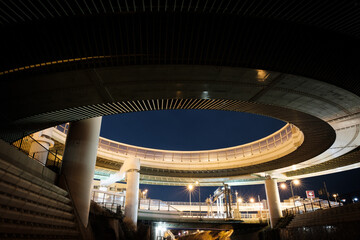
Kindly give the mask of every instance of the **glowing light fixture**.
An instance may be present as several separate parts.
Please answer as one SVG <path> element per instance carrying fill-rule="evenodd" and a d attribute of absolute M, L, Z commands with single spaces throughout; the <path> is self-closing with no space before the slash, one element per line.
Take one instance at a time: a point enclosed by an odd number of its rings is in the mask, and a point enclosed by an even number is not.
<path fill-rule="evenodd" d="M 296 179 L 292 181 L 294 185 L 299 185 L 300 184 L 300 180 Z"/>

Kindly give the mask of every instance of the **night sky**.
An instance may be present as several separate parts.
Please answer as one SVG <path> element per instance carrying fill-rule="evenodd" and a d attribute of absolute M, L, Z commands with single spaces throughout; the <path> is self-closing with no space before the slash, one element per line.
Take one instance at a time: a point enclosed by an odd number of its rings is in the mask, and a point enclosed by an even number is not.
<path fill-rule="evenodd" d="M 159 149 L 188 151 L 193 150 L 205 150 L 229 147 L 247 143 L 257 140 L 270 134 L 283 127 L 285 123 L 279 120 L 258 115 L 240 112 L 235 112 L 211 110 L 168 110 L 164 111 L 158 111 L 138 112 L 107 116 L 103 117 L 101 132 L 100 136 L 117 141 L 133 145 Z M 325 181 L 330 194 L 336 193 L 343 194 L 353 192 L 360 192 L 360 169 L 356 169 L 339 173 L 303 179 L 301 181 L 301 185 L 294 188 L 294 194 L 305 197 L 305 190 L 315 190 L 315 195 L 317 195 L 317 190 L 323 186 L 323 182 Z M 189 201 L 189 194 L 185 187 L 162 186 L 146 185 L 140 185 L 140 189 L 148 189 L 148 196 L 153 199 L 159 199 L 167 201 Z M 265 199 L 265 190 L 263 185 L 253 185 L 251 186 L 244 186 L 232 187 L 233 191 L 237 190 L 240 196 L 246 200 L 251 197 Z M 204 201 L 206 197 L 213 193 L 216 187 L 201 187 L 201 200 Z M 282 200 L 291 197 L 290 189 L 286 190 L 280 190 L 280 196 Z M 192 194 L 193 201 L 198 201 L 198 188 Z"/>

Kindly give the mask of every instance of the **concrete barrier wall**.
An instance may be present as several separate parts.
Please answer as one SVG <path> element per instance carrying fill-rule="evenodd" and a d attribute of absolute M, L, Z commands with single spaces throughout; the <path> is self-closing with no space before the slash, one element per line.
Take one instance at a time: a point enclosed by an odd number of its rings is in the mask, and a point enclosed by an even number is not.
<path fill-rule="evenodd" d="M 0 159 L 13 165 L 33 175 L 51 183 L 54 184 L 57 178 L 57 174 L 41 164 L 41 163 L 29 157 L 25 154 L 13 146 L 7 143 L 0 139 Z"/>

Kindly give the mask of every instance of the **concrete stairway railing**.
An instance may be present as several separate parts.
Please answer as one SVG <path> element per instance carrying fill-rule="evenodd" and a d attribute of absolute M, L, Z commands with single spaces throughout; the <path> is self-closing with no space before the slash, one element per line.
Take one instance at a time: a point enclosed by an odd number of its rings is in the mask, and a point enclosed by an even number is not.
<path fill-rule="evenodd" d="M 19 239 L 23 238 L 30 239 L 79 239 L 80 235 L 76 225 L 72 207 L 69 205 L 71 201 L 67 197 L 67 192 L 53 184 L 31 174 L 1 159 L 0 160 L 0 239 Z"/>

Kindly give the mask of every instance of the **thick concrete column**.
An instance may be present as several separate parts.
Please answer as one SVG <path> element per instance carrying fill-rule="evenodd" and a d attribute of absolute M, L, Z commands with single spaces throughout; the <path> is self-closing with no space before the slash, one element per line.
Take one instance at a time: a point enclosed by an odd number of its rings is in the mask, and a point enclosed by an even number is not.
<path fill-rule="evenodd" d="M 36 159 L 45 165 L 47 161 L 48 153 L 49 148 L 54 145 L 54 141 L 52 140 L 51 140 L 53 128 L 50 128 L 37 132 L 33 135 L 33 139 L 37 141 L 32 142 L 29 152 L 29 156 L 34 158 Z"/>
<path fill-rule="evenodd" d="M 265 181 L 265 187 L 267 199 L 268 209 L 269 207 L 270 218 L 271 228 L 273 228 L 277 222 L 282 216 L 281 206 L 280 202 L 280 198 L 278 188 L 277 181 L 278 180 L 274 179 L 272 179 L 269 175 Z"/>
<path fill-rule="evenodd" d="M 138 212 L 139 190 L 140 166 L 140 162 L 138 158 L 133 158 L 131 159 L 127 159 L 126 162 L 126 178 L 127 184 L 126 188 L 125 209 L 125 216 L 130 219 L 131 219 L 135 226 L 137 225 Z"/>
<path fill-rule="evenodd" d="M 88 119 L 70 123 L 69 129 L 66 141 L 61 172 L 61 175 L 65 177 L 73 200 L 81 221 L 84 226 L 87 227 L 90 206 L 91 190 L 94 174 L 99 138 L 102 117 L 98 117 L 96 118 Z"/>

